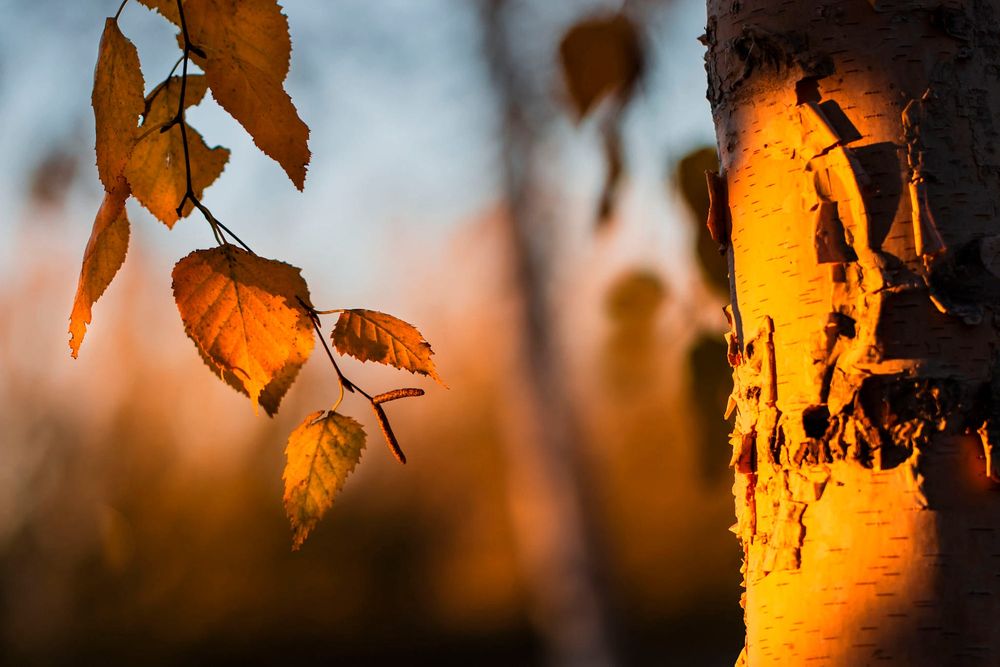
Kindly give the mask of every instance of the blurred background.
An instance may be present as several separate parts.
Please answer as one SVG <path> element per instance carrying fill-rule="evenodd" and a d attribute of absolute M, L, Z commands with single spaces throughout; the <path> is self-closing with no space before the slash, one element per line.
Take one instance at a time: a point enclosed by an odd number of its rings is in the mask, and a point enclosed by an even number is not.
<path fill-rule="evenodd" d="M 347 375 L 372 392 L 421 385 L 428 395 L 388 406 L 409 463 L 404 468 L 391 457 L 365 404 L 349 397 L 341 410 L 360 419 L 371 437 L 361 464 L 302 550 L 293 554 L 281 499 L 284 438 L 307 414 L 336 400 L 336 380 L 321 354 L 309 362 L 274 419 L 254 415 L 246 399 L 211 376 L 185 335 L 171 296 L 170 267 L 190 250 L 213 245 L 210 227 L 196 214 L 168 230 L 132 200 L 132 242 L 124 268 L 97 306 L 79 360 L 70 360 L 66 330 L 83 250 L 102 195 L 94 164 L 90 86 L 104 17 L 115 13 L 119 0 L 0 2 L 0 436 L 0 664 L 219 664 L 732 665 L 743 643 L 738 546 L 734 537 L 725 403 L 730 381 L 722 341 L 725 270 L 704 233 L 704 170 L 716 167 L 700 36 L 705 22 L 704 0 L 311 0 L 285 0 L 294 50 L 287 88 L 310 129 L 313 158 L 302 194 L 210 98 L 187 115 L 207 141 L 233 150 L 227 170 L 203 197 L 213 212 L 259 253 L 301 267 L 318 308 L 365 307 L 392 313 L 421 328 L 449 389 L 380 367 L 345 361 Z M 133 0 L 119 22 L 140 51 L 147 90 L 164 78 L 179 54 L 171 25 Z"/>

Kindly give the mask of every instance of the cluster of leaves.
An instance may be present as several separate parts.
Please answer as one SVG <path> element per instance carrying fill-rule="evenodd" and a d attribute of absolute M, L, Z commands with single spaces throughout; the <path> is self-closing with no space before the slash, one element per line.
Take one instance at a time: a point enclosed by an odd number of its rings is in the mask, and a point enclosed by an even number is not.
<path fill-rule="evenodd" d="M 336 412 L 347 390 L 364 396 L 370 404 L 393 454 L 404 464 L 405 460 L 382 405 L 390 400 L 423 395 L 422 389 L 405 388 L 372 396 L 345 377 L 323 335 L 321 315 L 339 314 L 330 339 L 339 354 L 390 365 L 438 380 L 428 344 L 414 327 L 391 315 L 364 309 L 315 310 L 298 267 L 258 256 L 200 202 L 204 191 L 221 175 L 231 153 L 223 147 L 209 148 L 200 134 L 186 122 L 186 109 L 201 102 L 207 93 L 247 130 L 256 145 L 283 168 L 296 187 L 302 190 L 310 154 L 307 144 L 309 132 L 284 88 L 291 51 L 287 20 L 276 0 L 137 0 L 175 25 L 182 55 L 164 80 L 146 93 L 137 49 L 120 31 L 117 20 L 128 0 L 123 1 L 116 15 L 107 19 L 100 44 L 92 100 L 95 115 L 97 167 L 105 192 L 85 253 L 69 325 L 71 356 L 77 357 L 95 304 L 125 261 L 130 232 L 125 203 L 132 196 L 169 228 L 197 208 L 211 227 L 218 247 L 196 250 L 175 264 L 172 289 L 185 328 L 206 365 L 221 379 L 273 416 L 314 346 L 314 334 L 318 334 L 338 379 L 339 395 L 331 409 L 310 414 L 290 436 L 286 448 L 284 504 L 293 529 L 293 548 L 299 548 L 358 462 L 367 437 L 356 420 Z M 203 73 L 188 73 L 192 61 Z"/>

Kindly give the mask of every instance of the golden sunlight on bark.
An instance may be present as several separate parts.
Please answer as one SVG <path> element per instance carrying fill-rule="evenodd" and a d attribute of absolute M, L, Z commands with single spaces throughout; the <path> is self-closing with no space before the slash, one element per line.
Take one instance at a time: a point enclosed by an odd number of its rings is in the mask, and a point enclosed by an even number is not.
<path fill-rule="evenodd" d="M 1000 182 L 1000 154 L 994 120 L 1000 110 L 1000 2 L 895 2 L 757 3 L 709 0 L 706 36 L 709 87 L 722 165 L 710 221 L 729 260 L 731 291 L 730 362 L 734 365 L 733 432 L 737 533 L 744 550 L 746 645 L 740 664 L 905 665 L 1000 665 L 1000 499 L 989 480 L 1000 374 L 996 372 L 997 331 L 993 313 L 1000 301 L 1000 267 L 995 258 Z"/>

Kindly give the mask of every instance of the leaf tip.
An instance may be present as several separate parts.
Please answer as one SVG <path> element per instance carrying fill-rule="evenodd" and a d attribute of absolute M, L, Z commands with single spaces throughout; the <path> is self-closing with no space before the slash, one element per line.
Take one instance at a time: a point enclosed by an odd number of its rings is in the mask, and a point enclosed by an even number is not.
<path fill-rule="evenodd" d="M 71 358 L 76 359 L 78 358 L 79 350 L 82 343 L 82 338 L 78 341 L 75 336 L 72 336 L 69 342 L 69 345 L 71 353 Z"/>
<path fill-rule="evenodd" d="M 70 319 L 70 325 L 68 329 L 69 337 L 68 345 L 73 359 L 78 358 L 79 351 L 86 331 L 86 323 L 78 319 L 76 309 L 76 304 L 74 304 L 74 309 Z"/>
<path fill-rule="evenodd" d="M 298 524 L 297 526 L 293 520 L 293 532 L 291 550 L 293 552 L 299 552 L 309 535 L 313 527 L 312 525 L 304 524 Z"/>
<path fill-rule="evenodd" d="M 298 191 L 303 192 L 308 170 L 309 163 L 311 159 L 311 153 L 306 149 L 306 158 L 301 166 L 295 165 L 285 171 Z"/>

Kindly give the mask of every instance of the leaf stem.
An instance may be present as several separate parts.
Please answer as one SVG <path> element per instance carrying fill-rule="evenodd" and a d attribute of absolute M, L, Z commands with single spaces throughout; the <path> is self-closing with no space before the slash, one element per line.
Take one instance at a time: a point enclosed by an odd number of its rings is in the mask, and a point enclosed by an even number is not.
<path fill-rule="evenodd" d="M 252 255 L 256 255 L 252 249 L 227 227 L 219 221 L 194 193 L 186 120 L 185 102 L 189 60 L 192 52 L 201 54 L 201 50 L 192 45 L 187 26 L 182 0 L 177 0 L 177 4 L 184 43 L 183 54 L 179 62 L 181 66 L 181 87 L 177 115 L 160 130 L 168 131 L 175 124 L 180 127 L 186 174 L 186 191 L 176 210 L 178 217 L 182 216 L 185 204 L 189 202 L 198 209 L 208 222 L 218 245 L 229 245 L 226 233 L 239 245 Z M 171 75 L 177 66 L 176 64 L 167 79 L 168 85 Z"/>
<path fill-rule="evenodd" d="M 141 142 L 147 137 L 155 132 L 162 132 L 169 128 L 169 122 L 153 127 L 151 127 L 136 138 L 135 143 L 137 144 Z"/>
<path fill-rule="evenodd" d="M 178 124 L 180 128 L 186 172 L 186 191 L 176 210 L 178 217 L 182 215 L 184 206 L 189 202 L 201 212 L 208 222 L 219 245 L 230 245 L 226 234 L 251 254 L 255 255 L 252 249 L 215 217 L 207 207 L 203 205 L 194 192 L 185 113 L 185 103 L 188 68 L 191 52 L 204 57 L 204 53 L 191 43 L 182 0 L 176 0 L 183 39 L 183 54 L 179 61 L 181 68 L 181 86 L 177 114 L 159 130 L 163 133 Z M 387 442 L 394 456 L 403 464 L 406 460 L 384 411 L 380 405 L 387 395 L 383 394 L 374 397 L 348 379 L 341 370 L 324 336 L 319 315 L 343 312 L 343 308 L 319 312 L 301 297 L 295 297 L 309 317 L 327 356 L 335 371 L 339 382 L 339 397 L 331 410 L 335 411 L 339 407 L 347 391 L 359 393 L 369 401 L 375 413 Z M 177 67 L 176 63 L 163 85 L 169 85 L 170 79 Z"/>
<path fill-rule="evenodd" d="M 117 11 L 114 16 L 114 20 L 117 22 L 118 19 L 128 1 L 129 0 L 122 0 L 122 1 Z"/>
<path fill-rule="evenodd" d="M 372 401 L 372 396 L 352 383 L 342 372 L 337 363 L 335 358 L 326 341 L 321 327 L 321 323 L 318 312 L 303 299 L 300 297 L 296 297 L 302 307 L 308 315 L 328 357 L 337 375 L 341 388 L 351 392 L 357 391 Z"/>
<path fill-rule="evenodd" d="M 338 382 L 339 389 L 339 393 L 338 397 L 336 401 L 333 405 L 330 410 L 331 412 L 335 412 L 343 401 L 345 394 L 345 390 L 343 382 Z"/>
<path fill-rule="evenodd" d="M 181 64 L 184 58 L 183 54 L 175 63 L 172 67 L 167 76 L 164 83 L 168 82 L 174 73 Z"/>
<path fill-rule="evenodd" d="M 423 394 L 423 390 L 413 389 L 404 389 L 373 396 L 348 379 L 341 370 L 324 336 L 319 315 L 343 311 L 339 308 L 331 311 L 318 311 L 300 297 L 296 297 L 301 306 L 309 316 L 314 329 L 319 337 L 324 350 L 336 373 L 339 381 L 340 391 L 338 398 L 331 410 L 335 412 L 342 402 L 346 391 L 359 393 L 368 400 L 375 414 L 390 450 L 396 459 L 405 464 L 406 459 L 393 432 L 387 416 L 380 404 L 385 401 L 406 396 L 418 396 Z"/>
<path fill-rule="evenodd" d="M 149 114 L 152 103 L 161 92 L 169 86 L 173 74 L 183 61 L 183 54 L 174 64 L 165 79 L 152 90 L 145 101 L 145 106 L 143 114 L 144 117 Z M 172 119 L 160 127 L 170 127 L 176 123 L 176 119 Z M 160 131 L 166 131 L 164 128 Z"/>

